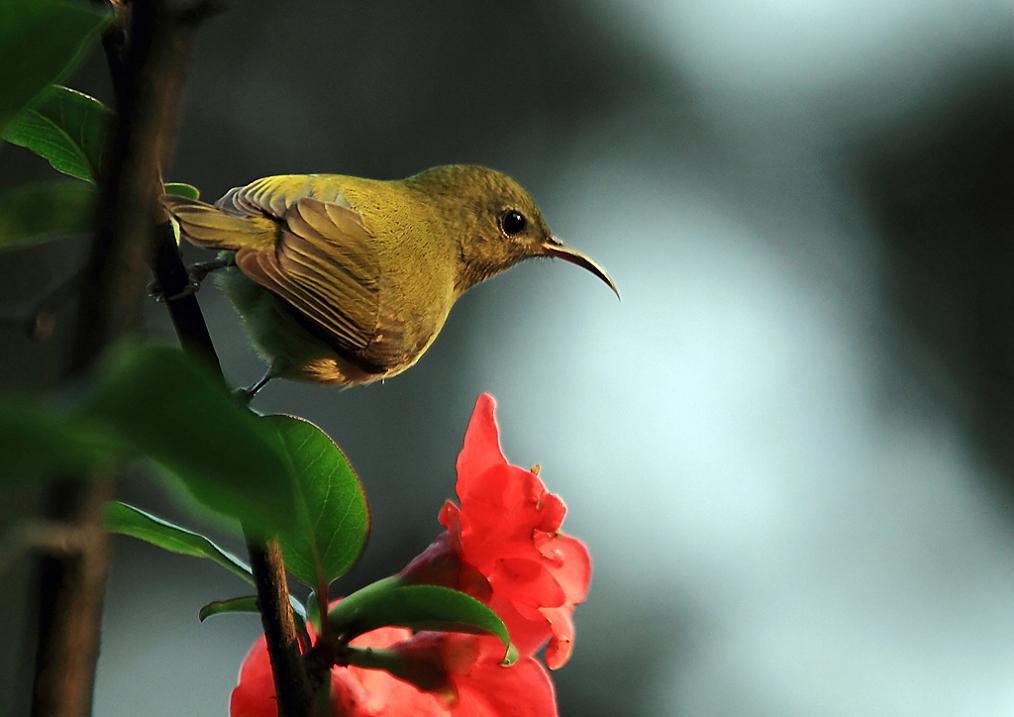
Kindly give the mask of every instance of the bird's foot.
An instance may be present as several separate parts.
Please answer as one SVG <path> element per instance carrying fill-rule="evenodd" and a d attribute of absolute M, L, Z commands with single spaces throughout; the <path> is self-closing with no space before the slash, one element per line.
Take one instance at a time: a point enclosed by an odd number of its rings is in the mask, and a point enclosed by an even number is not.
<path fill-rule="evenodd" d="M 233 392 L 233 397 L 244 406 L 248 406 L 255 396 L 275 375 L 274 366 L 271 366 L 262 377 L 249 387 L 235 389 Z"/>
<path fill-rule="evenodd" d="M 237 388 L 232 391 L 232 396 L 234 400 L 242 406 L 248 406 L 254 398 L 256 391 L 252 391 L 252 386 L 250 387 L 243 387 Z"/>
<path fill-rule="evenodd" d="M 215 271 L 234 265 L 234 259 L 231 257 L 195 263 L 189 266 L 187 270 L 188 282 L 181 290 L 170 296 L 166 296 L 157 280 L 149 283 L 147 289 L 150 296 L 160 303 L 179 300 L 195 295 L 208 275 Z"/>
<path fill-rule="evenodd" d="M 148 295 L 158 303 L 162 303 L 176 301 L 191 296 L 195 295 L 200 287 L 200 282 L 190 281 L 178 292 L 170 296 L 166 296 L 157 280 L 154 280 L 148 283 L 147 289 Z"/>

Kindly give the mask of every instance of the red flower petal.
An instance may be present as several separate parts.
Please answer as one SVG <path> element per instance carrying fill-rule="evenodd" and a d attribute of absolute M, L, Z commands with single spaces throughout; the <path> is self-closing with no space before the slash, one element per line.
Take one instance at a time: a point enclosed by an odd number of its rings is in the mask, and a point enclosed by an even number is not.
<path fill-rule="evenodd" d="M 551 667 L 559 667 L 568 660 L 575 632 L 571 618 L 575 605 L 585 600 L 591 576 L 591 561 L 586 547 L 577 539 L 559 532 L 568 509 L 560 497 L 549 492 L 537 473 L 509 464 L 501 451 L 493 397 L 483 393 L 477 401 L 457 463 L 458 476 L 456 487 L 460 508 L 448 500 L 440 511 L 439 521 L 448 531 L 400 573 L 406 581 L 427 582 L 461 589 L 488 604 L 504 621 L 523 659 L 547 644 L 546 660 Z"/>
<path fill-rule="evenodd" d="M 230 717 L 277 717 L 277 706 L 271 669 L 265 639 L 262 635 L 252 646 L 242 664 L 237 685 L 232 691 L 230 699 Z"/>
<path fill-rule="evenodd" d="M 496 404 L 494 398 L 489 393 L 482 393 L 477 400 L 465 436 L 464 445 L 456 463 L 459 489 L 463 476 L 470 477 L 478 476 L 495 465 L 506 465 L 507 461 L 502 452 L 499 441 L 499 433 L 494 414 Z"/>
<path fill-rule="evenodd" d="M 541 611 L 551 624 L 552 635 L 545 651 L 545 659 L 548 667 L 555 670 L 561 667 L 569 660 L 573 646 L 574 628 L 571 616 L 573 610 L 572 606 L 557 608 L 542 608 Z"/>
<path fill-rule="evenodd" d="M 529 613 L 523 608 L 528 607 L 532 611 L 543 606 L 558 607 L 565 603 L 565 593 L 549 570 L 539 562 L 523 559 L 506 558 L 498 561 L 488 580 L 493 590 L 509 597 L 522 614 Z"/>
<path fill-rule="evenodd" d="M 543 667 L 531 657 L 523 658 L 509 669 L 499 665 L 503 654 L 502 642 L 494 638 L 442 633 L 422 633 L 412 636 L 408 630 L 397 628 L 381 628 L 356 639 L 353 644 L 363 647 L 390 648 L 400 652 L 410 660 L 419 659 L 423 668 L 428 660 L 452 686 L 452 703 L 448 704 L 381 670 L 335 667 L 332 671 L 332 703 L 334 714 L 346 717 L 537 717 L 556 717 L 555 697 L 552 682 Z M 260 637 L 251 648 L 241 668 L 239 683 L 233 692 L 230 708 L 230 717 L 277 717 L 277 706 L 264 637 Z"/>
<path fill-rule="evenodd" d="M 539 478 L 530 472 L 514 466 L 501 466 L 487 471 L 476 481 L 459 481 L 473 484 L 473 493 L 460 495 L 461 507 L 459 515 L 462 548 L 465 559 L 484 572 L 492 570 L 497 560 L 504 557 L 527 557 L 538 561 L 540 556 L 533 542 L 534 531 L 556 531 L 562 520 L 562 501 L 548 493 Z"/>
<path fill-rule="evenodd" d="M 576 604 L 583 602 L 586 597 L 591 577 L 591 562 L 587 547 L 579 540 L 563 533 L 550 536 L 536 536 L 534 541 L 539 551 L 549 562 L 544 563 L 564 592 L 567 603 Z"/>
<path fill-rule="evenodd" d="M 494 639 L 482 637 L 483 653 L 473 668 L 465 675 L 455 680 L 459 696 L 458 702 L 450 712 L 455 717 L 557 717 L 555 693 L 551 679 L 540 663 L 531 657 L 523 658 L 511 667 L 502 667 L 499 662 L 503 647 Z"/>
<path fill-rule="evenodd" d="M 230 717 L 278 717 L 278 708 L 274 683 L 265 638 L 262 636 L 255 641 L 242 665 L 237 686 L 233 689 L 230 699 Z M 359 682 L 350 678 L 348 671 L 344 670 L 339 674 L 332 673 L 331 701 L 335 713 L 348 717 L 374 717 L 373 712 L 367 711 L 366 696 Z"/>
<path fill-rule="evenodd" d="M 397 679 L 385 672 L 352 667 L 334 667 L 331 676 L 331 701 L 334 713 L 343 717 L 390 717 L 398 715 L 410 715 L 414 717 L 446 717 L 450 712 L 432 695 L 420 691 L 410 684 Z M 265 639 L 262 635 L 252 646 L 242 666 L 237 687 L 233 690 L 230 701 L 230 717 L 277 717 L 277 702 Z M 383 648 L 402 642 L 411 636 L 411 631 L 398 628 L 381 628 L 359 637 L 351 643 L 363 647 Z"/>
<path fill-rule="evenodd" d="M 421 690 L 433 693 L 446 705 L 455 703 L 458 695 L 451 676 L 468 673 L 478 659 L 480 647 L 478 637 L 471 635 L 455 635 L 433 632 L 421 632 L 397 644 L 393 649 L 399 654 L 404 666 L 398 675 Z"/>
<path fill-rule="evenodd" d="M 384 671 L 352 667 L 344 668 L 337 667 L 332 670 L 332 703 L 334 703 L 334 689 L 352 677 L 361 689 L 362 697 L 354 716 L 385 717 L 396 717 L 401 715 L 417 717 L 445 717 L 449 714 L 448 710 L 434 695 L 421 691 L 411 684 L 398 679 Z M 344 717 L 349 714 L 346 708 L 346 712 L 334 711 Z"/>
<path fill-rule="evenodd" d="M 566 514 L 566 506 L 563 501 L 558 495 L 546 492 L 542 500 L 542 504 L 540 508 L 541 522 L 537 529 L 550 533 L 554 533 L 559 530 Z"/>
<path fill-rule="evenodd" d="M 547 640 L 551 635 L 551 629 L 547 618 L 539 611 L 527 616 L 518 611 L 515 605 L 508 597 L 500 595 L 494 591 L 493 596 L 488 605 L 503 621 L 508 629 L 512 643 L 521 655 L 526 656 L 534 654 Z"/>

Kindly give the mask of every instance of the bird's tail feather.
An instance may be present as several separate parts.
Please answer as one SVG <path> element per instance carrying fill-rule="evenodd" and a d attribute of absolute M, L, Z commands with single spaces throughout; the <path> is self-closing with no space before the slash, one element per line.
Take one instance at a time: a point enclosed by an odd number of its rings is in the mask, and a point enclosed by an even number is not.
<path fill-rule="evenodd" d="M 167 195 L 162 198 L 168 212 L 179 223 L 182 235 L 191 243 L 201 247 L 237 251 L 244 248 L 257 249 L 270 248 L 274 245 L 279 229 L 279 224 L 268 216 L 247 216 L 229 213 L 207 203 L 181 196 Z"/>

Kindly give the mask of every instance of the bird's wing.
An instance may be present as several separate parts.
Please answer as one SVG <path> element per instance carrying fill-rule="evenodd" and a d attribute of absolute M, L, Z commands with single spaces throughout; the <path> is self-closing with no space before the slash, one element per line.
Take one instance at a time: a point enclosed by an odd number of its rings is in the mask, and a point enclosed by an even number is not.
<path fill-rule="evenodd" d="M 273 247 L 280 227 L 276 219 L 262 214 L 238 214 L 224 211 L 218 207 L 186 197 L 167 195 L 162 198 L 163 204 L 179 225 L 182 235 L 191 243 L 204 248 L 236 251 L 245 247 L 259 248 Z"/>
<path fill-rule="evenodd" d="M 268 192 L 255 198 L 235 194 L 228 200 L 238 206 L 250 202 L 269 210 L 284 209 L 280 216 L 282 228 L 273 247 L 243 248 L 236 253 L 236 264 L 247 277 L 282 298 L 305 316 L 331 333 L 339 346 L 354 351 L 364 349 L 374 336 L 378 324 L 380 267 L 375 239 L 365 227 L 359 214 L 338 204 L 308 197 L 294 198 L 278 192 Z"/>
<path fill-rule="evenodd" d="M 216 203 L 217 207 L 229 213 L 255 216 L 268 215 L 280 219 L 301 199 L 309 197 L 348 208 L 349 204 L 342 194 L 335 175 L 278 175 L 258 179 L 244 186 L 231 189 Z"/>
<path fill-rule="evenodd" d="M 273 248 L 278 239 L 287 212 L 302 198 L 311 197 L 343 207 L 350 206 L 340 192 L 340 184 L 335 175 L 278 175 L 256 180 L 247 185 L 231 189 L 213 205 L 197 200 L 171 195 L 163 196 L 163 203 L 179 224 L 183 235 L 192 243 L 202 247 L 238 251 L 243 248 L 256 249 Z"/>

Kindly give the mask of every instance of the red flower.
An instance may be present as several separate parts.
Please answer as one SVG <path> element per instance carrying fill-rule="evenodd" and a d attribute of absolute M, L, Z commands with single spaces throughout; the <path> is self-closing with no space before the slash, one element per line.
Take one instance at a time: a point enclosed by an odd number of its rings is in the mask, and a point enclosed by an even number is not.
<path fill-rule="evenodd" d="M 484 393 L 478 398 L 457 463 L 457 492 L 461 508 L 448 500 L 440 511 L 439 520 L 448 530 L 401 572 L 405 581 L 445 585 L 468 593 L 489 605 L 503 619 L 520 654 L 529 656 L 548 640 L 546 663 L 552 669 L 560 667 L 569 659 L 574 633 L 571 617 L 575 605 L 584 600 L 590 580 L 590 558 L 583 543 L 559 532 L 567 508 L 558 496 L 549 492 L 536 473 L 509 464 L 500 447 L 493 396 Z"/>
<path fill-rule="evenodd" d="M 398 628 L 380 628 L 352 641 L 354 646 L 391 649 L 402 657 L 409 677 L 425 682 L 435 691 L 427 692 L 382 670 L 334 666 L 331 675 L 331 700 L 334 713 L 343 717 L 526 717 L 557 717 L 553 684 L 541 664 L 529 656 L 510 667 L 501 667 L 499 663 L 503 656 L 503 644 L 495 638 L 443 633 L 419 633 L 413 636 L 409 630 Z M 230 717 L 277 717 L 277 702 L 265 640 L 262 635 L 254 644 L 241 667 L 238 686 L 231 692 Z"/>
<path fill-rule="evenodd" d="M 380 628 L 351 641 L 351 645 L 389 651 L 397 677 L 383 670 L 340 666 L 332 668 L 331 699 L 335 714 L 352 717 L 557 717 L 555 694 L 549 675 L 533 655 L 547 641 L 546 662 L 551 669 L 563 665 L 570 656 L 573 636 L 571 617 L 575 605 L 584 600 L 590 580 L 590 559 L 583 543 L 559 532 L 566 510 L 559 497 L 548 492 L 536 473 L 509 464 L 500 449 L 493 397 L 483 393 L 477 401 L 457 463 L 459 506 L 448 500 L 438 517 L 447 530 L 400 573 L 404 582 L 439 584 L 467 592 L 490 606 L 504 621 L 521 658 L 511 667 L 502 667 L 503 645 L 497 638 L 460 634 L 424 632 L 413 635 L 408 629 Z M 248 652 L 231 698 L 230 717 L 277 717 L 277 706 L 265 642 L 262 636 Z"/>
<path fill-rule="evenodd" d="M 458 634 L 423 632 L 392 647 L 406 661 L 408 676 L 416 675 L 447 706 L 448 714 L 457 717 L 557 717 L 553 683 L 544 667 L 532 657 L 524 657 L 508 668 L 501 665 L 504 654 L 503 644 L 497 638 Z"/>

